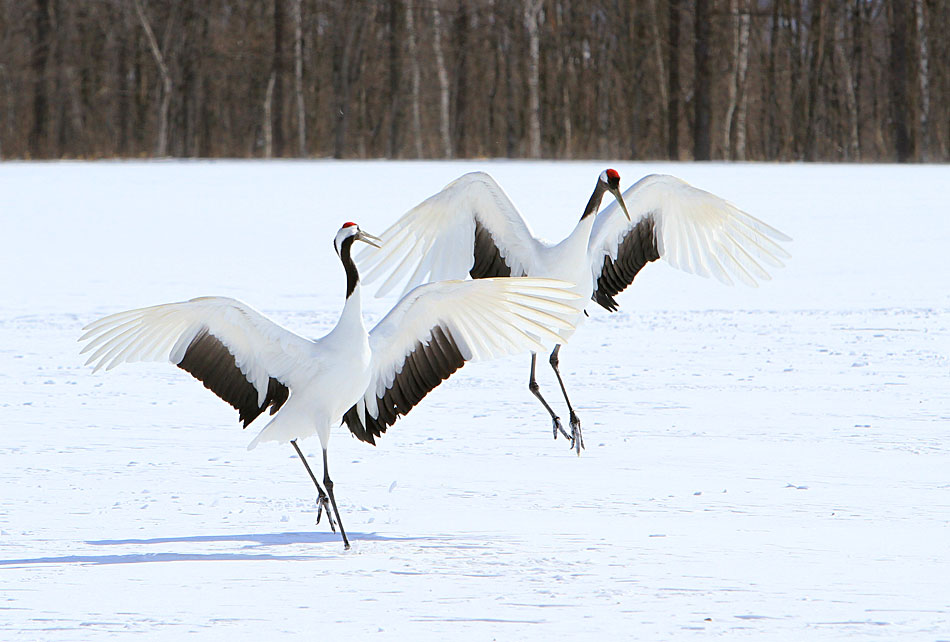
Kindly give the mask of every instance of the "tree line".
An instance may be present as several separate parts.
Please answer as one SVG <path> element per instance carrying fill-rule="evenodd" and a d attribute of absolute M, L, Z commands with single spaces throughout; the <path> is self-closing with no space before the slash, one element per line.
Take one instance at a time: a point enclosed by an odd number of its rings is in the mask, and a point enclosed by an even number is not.
<path fill-rule="evenodd" d="M 0 0 L 0 158 L 209 157 L 462 158 L 470 157 L 855 161 L 946 161 L 950 152 L 950 0 L 7 0 Z"/>

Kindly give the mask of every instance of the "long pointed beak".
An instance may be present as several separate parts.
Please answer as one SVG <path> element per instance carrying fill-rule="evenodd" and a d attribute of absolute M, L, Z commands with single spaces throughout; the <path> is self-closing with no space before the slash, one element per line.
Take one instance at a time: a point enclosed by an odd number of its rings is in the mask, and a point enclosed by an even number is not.
<path fill-rule="evenodd" d="M 611 194 L 613 195 L 620 205 L 628 221 L 632 220 L 630 216 L 626 206 L 619 188 L 608 188 Z"/>
<path fill-rule="evenodd" d="M 377 248 L 381 248 L 382 239 L 370 234 L 360 230 L 356 237 L 356 240 L 360 240 L 372 246 Z"/>

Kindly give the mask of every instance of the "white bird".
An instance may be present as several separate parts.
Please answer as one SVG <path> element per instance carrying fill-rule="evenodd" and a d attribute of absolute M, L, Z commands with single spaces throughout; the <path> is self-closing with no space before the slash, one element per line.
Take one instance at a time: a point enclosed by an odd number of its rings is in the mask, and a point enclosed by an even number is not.
<path fill-rule="evenodd" d="M 327 446 L 331 429 L 344 418 L 355 436 L 370 443 L 466 361 L 489 358 L 537 349 L 540 338 L 557 339 L 556 331 L 569 330 L 579 304 L 568 283 L 546 279 L 499 279 L 431 283 L 412 290 L 368 333 L 362 321 L 359 276 L 351 255 L 352 244 L 359 240 L 375 246 L 378 239 L 348 222 L 337 233 L 334 244 L 347 276 L 346 300 L 338 324 L 326 336 L 312 341 L 287 330 L 240 301 L 222 297 L 207 297 L 117 313 L 89 324 L 80 340 L 87 342 L 82 352 L 94 351 L 86 363 L 109 369 L 126 362 L 168 360 L 203 382 L 206 387 L 238 410 L 245 427 L 269 408 L 273 416 L 249 445 L 249 449 L 264 441 L 291 442 L 318 490 L 318 524 L 324 508 L 335 531 L 330 501 L 346 548 L 350 546 L 340 518 L 327 465 Z M 317 433 L 323 452 L 325 494 L 295 441 Z"/>
<path fill-rule="evenodd" d="M 647 175 L 620 195 L 618 173 L 612 169 L 603 171 L 579 222 L 568 237 L 556 244 L 537 239 L 501 187 L 486 172 L 467 173 L 409 211 L 382 234 L 382 249 L 371 254 L 361 253 L 357 258 L 368 283 L 386 276 L 376 295 L 381 297 L 405 281 L 406 290 L 428 280 L 471 277 L 520 276 L 557 278 L 578 284 L 573 290 L 585 300 L 592 299 L 611 312 L 619 308 L 614 297 L 628 286 L 647 263 L 662 258 L 677 268 L 731 284 L 733 277 L 749 285 L 771 278 L 762 263 L 779 268 L 788 254 L 775 241 L 789 241 L 789 237 L 724 200 L 670 175 Z M 558 367 L 560 346 L 575 332 L 574 328 L 562 330 L 549 359 L 570 412 L 571 435 L 566 434 L 556 413 L 541 396 L 535 377 L 536 354 L 532 354 L 529 388 L 551 415 L 555 440 L 559 431 L 570 439 L 578 454 L 584 446 L 578 418 L 568 398 Z M 613 193 L 617 201 L 597 214 L 605 190 Z M 584 311 L 571 320 L 576 327 L 583 318 Z"/>

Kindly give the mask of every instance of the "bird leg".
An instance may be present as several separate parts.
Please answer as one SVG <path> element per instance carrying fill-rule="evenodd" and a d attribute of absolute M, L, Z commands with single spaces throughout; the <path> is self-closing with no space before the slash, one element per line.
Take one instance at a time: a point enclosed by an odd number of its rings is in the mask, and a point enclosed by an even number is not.
<path fill-rule="evenodd" d="M 319 524 L 324 510 L 326 510 L 327 515 L 332 531 L 336 533 L 336 526 L 334 518 L 330 510 L 329 500 L 328 496 L 318 482 L 302 452 L 298 446 L 295 439 L 291 443 L 299 456 L 318 491 L 317 505 L 318 509 L 316 523 Z"/>
<path fill-rule="evenodd" d="M 327 451 L 325 447 L 323 451 L 324 477 L 324 486 L 325 486 L 337 520 L 346 550 L 350 549 L 350 546 L 344 529 L 335 498 L 333 490 L 333 483 L 329 476 L 327 458 Z"/>
<path fill-rule="evenodd" d="M 572 430 L 572 445 L 579 456 L 581 450 L 585 448 L 581 430 L 581 426 L 580 421 L 575 412 L 569 399 L 560 373 L 558 367 L 559 362 L 558 353 L 562 344 L 557 344 L 551 354 L 549 361 L 556 375 L 569 410 L 570 414 L 570 423 Z"/>
<path fill-rule="evenodd" d="M 573 447 L 573 438 L 563 429 L 560 419 L 542 396 L 535 376 L 536 364 L 536 353 L 532 353 L 531 362 L 531 366 L 529 382 L 529 390 L 534 394 L 551 416 L 553 423 L 553 436 L 556 441 L 559 432 L 567 439 L 571 440 L 571 447 Z"/>

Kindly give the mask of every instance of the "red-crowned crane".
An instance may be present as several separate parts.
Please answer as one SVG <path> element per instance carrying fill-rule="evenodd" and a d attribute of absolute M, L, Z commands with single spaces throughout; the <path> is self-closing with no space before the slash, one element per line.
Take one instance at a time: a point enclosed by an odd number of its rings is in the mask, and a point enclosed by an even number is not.
<path fill-rule="evenodd" d="M 619 308 L 614 297 L 628 286 L 647 263 L 661 258 L 677 268 L 732 284 L 733 277 L 749 285 L 771 278 L 761 263 L 780 268 L 788 253 L 775 242 L 791 240 L 786 235 L 722 199 L 670 175 L 648 175 L 619 195 L 619 173 L 612 169 L 603 170 L 579 222 L 569 236 L 557 244 L 538 239 L 500 186 L 486 172 L 467 173 L 407 212 L 382 234 L 382 250 L 357 256 L 368 283 L 385 276 L 376 296 L 383 296 L 405 280 L 407 289 L 429 280 L 472 277 L 522 276 L 556 278 L 578 284 L 573 290 L 585 300 L 591 299 L 611 312 Z M 529 388 L 551 415 L 555 440 L 559 431 L 570 439 L 578 454 L 584 446 L 580 423 L 567 395 L 558 367 L 560 347 L 575 332 L 574 328 L 562 330 L 549 359 L 570 412 L 571 435 L 566 434 L 556 413 L 541 395 L 535 378 L 536 353 L 532 353 Z M 597 214 L 605 191 L 615 194 L 616 201 Z M 573 322 L 577 326 L 586 313 L 579 311 Z"/>
<path fill-rule="evenodd" d="M 346 548 L 350 547 L 341 521 L 327 464 L 327 446 L 331 429 L 344 418 L 355 436 L 370 443 L 469 359 L 484 359 L 538 349 L 540 339 L 557 340 L 557 332 L 570 329 L 580 302 L 567 283 L 546 279 L 495 278 L 484 281 L 452 281 L 433 283 L 413 289 L 368 333 L 362 321 L 359 275 L 350 253 L 355 240 L 375 245 L 378 240 L 349 221 L 338 232 L 333 243 L 346 271 L 346 300 L 337 325 L 321 339 L 309 340 L 287 330 L 240 301 L 222 297 L 206 297 L 112 314 L 85 327 L 83 353 L 94 351 L 86 363 L 109 369 L 126 362 L 168 360 L 200 380 L 206 387 L 238 410 L 245 427 L 268 409 L 273 416 L 248 446 L 252 448 L 262 441 L 291 442 L 318 490 L 318 522 L 325 508 L 332 529 L 335 515 Z M 323 450 L 324 493 L 296 442 L 317 433 Z"/>

